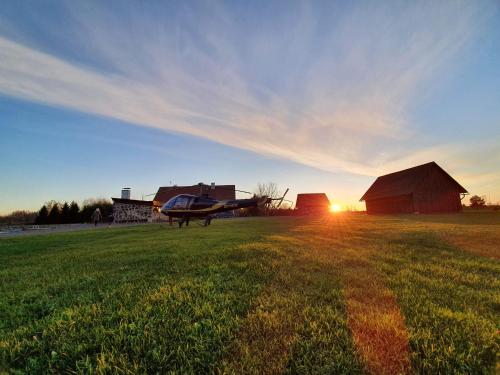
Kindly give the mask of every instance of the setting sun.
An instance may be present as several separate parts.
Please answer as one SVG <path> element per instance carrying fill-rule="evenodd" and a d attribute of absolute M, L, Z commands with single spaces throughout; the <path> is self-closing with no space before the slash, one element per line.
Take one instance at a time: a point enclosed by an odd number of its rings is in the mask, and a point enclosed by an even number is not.
<path fill-rule="evenodd" d="M 338 204 L 335 203 L 330 206 L 330 211 L 333 212 L 340 212 L 342 209 L 342 207 Z"/>

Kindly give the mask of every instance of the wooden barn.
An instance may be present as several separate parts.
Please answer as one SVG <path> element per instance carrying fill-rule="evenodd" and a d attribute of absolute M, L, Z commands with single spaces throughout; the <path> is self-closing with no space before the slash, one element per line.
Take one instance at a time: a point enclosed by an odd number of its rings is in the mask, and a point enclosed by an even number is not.
<path fill-rule="evenodd" d="M 462 210 L 461 199 L 469 192 L 464 188 L 435 162 L 431 162 L 422 165 L 378 177 L 359 201 L 365 201 L 367 214 L 427 213 L 450 212 L 458 212 Z"/>
<path fill-rule="evenodd" d="M 296 210 L 298 214 L 305 214 L 303 215 L 311 214 L 324 213 L 329 211 L 330 203 L 325 193 L 303 193 L 297 195 L 296 204 Z"/>

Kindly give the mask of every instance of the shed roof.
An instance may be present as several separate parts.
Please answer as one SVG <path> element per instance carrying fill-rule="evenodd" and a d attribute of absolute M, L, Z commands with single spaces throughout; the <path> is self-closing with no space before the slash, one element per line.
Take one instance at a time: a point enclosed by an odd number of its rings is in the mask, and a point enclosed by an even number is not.
<path fill-rule="evenodd" d="M 306 207 L 310 207 L 329 206 L 330 204 L 329 200 L 325 193 L 303 193 L 297 195 L 296 208 L 298 209 Z"/>
<path fill-rule="evenodd" d="M 467 190 L 463 187 L 436 163 L 433 161 L 428 163 L 403 170 L 378 177 L 375 181 L 361 198 L 360 201 L 371 199 L 375 199 L 412 194 L 418 187 L 433 170 L 437 170 L 448 178 L 451 186 L 461 193 L 467 193 Z"/>

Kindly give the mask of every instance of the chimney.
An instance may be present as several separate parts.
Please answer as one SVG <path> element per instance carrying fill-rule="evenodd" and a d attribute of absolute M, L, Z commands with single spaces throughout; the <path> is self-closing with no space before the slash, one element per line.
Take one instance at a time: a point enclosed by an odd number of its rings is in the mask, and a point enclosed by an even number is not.
<path fill-rule="evenodd" d="M 126 188 L 122 188 L 121 194 L 121 198 L 124 199 L 130 199 L 131 191 L 131 189 L 127 187 Z"/>

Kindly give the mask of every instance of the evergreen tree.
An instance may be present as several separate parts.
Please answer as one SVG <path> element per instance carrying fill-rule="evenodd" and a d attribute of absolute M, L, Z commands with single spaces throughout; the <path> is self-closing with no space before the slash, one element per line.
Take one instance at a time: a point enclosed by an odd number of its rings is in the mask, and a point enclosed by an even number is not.
<path fill-rule="evenodd" d="M 38 224 L 47 224 L 48 222 L 48 210 L 46 206 L 44 204 L 39 211 L 37 215 L 35 223 Z"/>
<path fill-rule="evenodd" d="M 61 210 L 60 217 L 60 223 L 62 224 L 66 224 L 70 223 L 69 208 L 70 210 L 68 203 L 66 202 L 65 201 Z"/>
<path fill-rule="evenodd" d="M 109 220 L 110 215 L 112 215 L 112 211 L 113 207 L 112 202 L 105 199 L 87 199 L 83 202 L 83 206 L 81 212 L 81 218 L 82 222 L 90 222 L 92 221 L 91 217 L 96 208 L 100 209 L 102 217 L 102 221 L 105 222 Z"/>
<path fill-rule="evenodd" d="M 72 223 L 76 223 L 80 222 L 80 210 L 78 204 L 74 201 L 72 201 L 69 208 L 69 222 Z"/>
<path fill-rule="evenodd" d="M 60 222 L 60 214 L 59 205 L 57 204 L 53 204 L 48 216 L 48 223 L 51 224 L 59 224 Z"/>
<path fill-rule="evenodd" d="M 45 206 L 46 206 L 49 213 L 50 213 L 50 210 L 51 212 L 53 206 L 55 205 L 60 206 L 60 205 L 57 201 L 53 200 L 52 200 L 45 202 Z"/>

